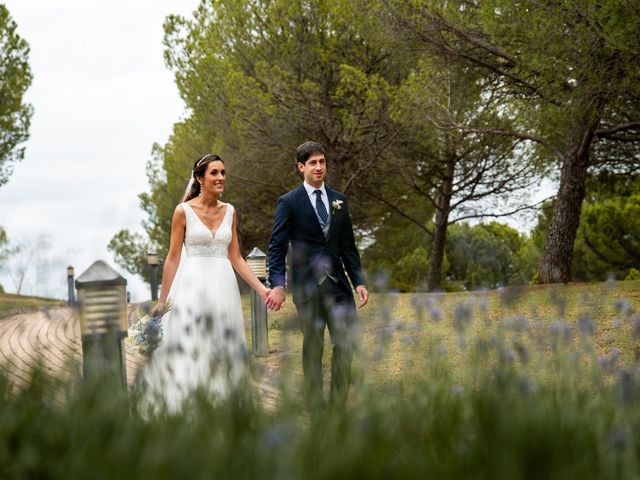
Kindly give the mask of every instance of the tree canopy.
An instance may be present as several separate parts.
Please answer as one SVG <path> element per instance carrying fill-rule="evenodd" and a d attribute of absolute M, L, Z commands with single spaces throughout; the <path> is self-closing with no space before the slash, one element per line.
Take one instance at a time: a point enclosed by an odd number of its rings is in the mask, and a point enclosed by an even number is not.
<path fill-rule="evenodd" d="M 602 172 L 597 175 L 591 175 L 587 180 L 587 192 L 581 222 L 576 241 L 573 269 L 576 278 L 584 280 L 603 280 L 612 276 L 618 279 L 625 279 L 632 269 L 640 270 L 640 176 L 623 173 Z"/>
<path fill-rule="evenodd" d="M 466 69 L 430 58 L 422 58 L 402 85 L 396 98 L 394 113 L 398 122 L 406 128 L 401 144 L 397 146 L 397 163 L 404 166 L 393 171 L 404 179 L 402 183 L 412 192 L 412 196 L 435 210 L 433 225 L 433 238 L 427 278 L 428 290 L 440 290 L 447 229 L 450 224 L 465 219 L 506 216 L 528 204 L 527 190 L 539 177 L 529 141 L 494 133 L 491 128 L 511 129 L 513 122 L 511 113 L 494 95 L 494 88 Z"/>
<path fill-rule="evenodd" d="M 396 127 L 388 116 L 393 80 L 401 78 L 396 65 L 389 62 L 389 54 L 379 45 L 366 39 L 362 32 L 374 20 L 348 2 L 335 0 L 247 2 L 240 0 L 202 1 L 193 19 L 171 16 L 165 23 L 166 62 L 175 73 L 178 87 L 189 113 L 188 118 L 176 125 L 168 143 L 158 149 L 149 170 L 151 193 L 142 196 L 143 207 L 150 216 L 145 228 L 161 251 L 166 251 L 171 212 L 178 201 L 194 160 L 205 152 L 214 151 L 224 158 L 227 172 L 227 187 L 223 198 L 237 206 L 241 242 L 247 249 L 256 245 L 267 246 L 276 198 L 300 181 L 295 170 L 295 146 L 311 139 L 321 142 L 325 147 L 329 163 L 327 183 L 353 197 L 363 196 L 359 187 L 372 172 L 381 172 L 382 153 L 393 137 Z M 352 203 L 354 221 L 362 231 L 379 220 L 365 199 Z M 126 249 L 115 240 L 114 248 L 120 252 Z"/>
<path fill-rule="evenodd" d="M 28 138 L 32 107 L 24 101 L 24 95 L 33 80 L 28 60 L 29 52 L 29 44 L 16 33 L 17 26 L 6 7 L 0 3 L 0 186 L 6 183 L 11 175 L 15 163 L 23 159 L 24 155 L 24 148 L 23 144 Z"/>
<path fill-rule="evenodd" d="M 247 2 L 236 0 L 203 1 L 193 20 L 171 16 L 165 24 L 168 65 L 174 70 L 180 92 L 191 114 L 191 125 L 206 133 L 201 138 L 209 143 L 206 148 L 216 148 L 233 166 L 229 170 L 230 179 L 255 193 L 266 190 L 270 197 L 285 191 L 299 179 L 293 174 L 295 147 L 307 139 L 315 139 L 324 145 L 331 163 L 327 182 L 339 189 L 351 193 L 373 163 L 393 131 L 386 122 L 385 112 L 390 100 L 388 78 L 396 74 L 383 48 L 365 39 L 360 31 L 368 21 L 346 2 L 321 0 L 298 2 L 283 1 Z M 255 203 L 262 203 L 260 198 L 254 198 Z"/>
<path fill-rule="evenodd" d="M 611 149 L 594 149 L 597 144 L 624 145 L 640 141 L 640 67 L 637 60 L 639 55 L 640 9 L 636 3 L 620 1 L 571 0 L 560 2 L 542 2 L 527 0 L 514 2 L 502 0 L 447 2 L 408 2 L 404 0 L 383 0 L 383 13 L 394 32 L 407 40 L 415 48 L 420 48 L 476 71 L 495 86 L 497 91 L 518 115 L 519 123 L 513 128 L 491 127 L 493 132 L 537 142 L 539 155 L 554 160 L 561 180 L 540 266 L 540 282 L 567 282 L 571 277 L 571 259 L 585 191 L 585 179 L 590 167 L 598 164 L 621 161 L 620 155 L 604 157 L 597 154 Z M 624 159 L 627 164 L 638 166 L 638 150 L 627 149 L 634 157 Z"/>

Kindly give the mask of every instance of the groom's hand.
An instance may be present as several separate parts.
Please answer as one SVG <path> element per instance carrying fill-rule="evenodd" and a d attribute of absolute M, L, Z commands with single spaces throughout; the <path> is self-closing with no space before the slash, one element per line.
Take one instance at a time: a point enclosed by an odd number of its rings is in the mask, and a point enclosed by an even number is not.
<path fill-rule="evenodd" d="M 269 293 L 265 301 L 265 303 L 269 309 L 276 311 L 280 310 L 285 300 L 285 293 L 283 287 L 274 287 Z"/>
<path fill-rule="evenodd" d="M 367 304 L 369 296 L 366 286 L 362 285 L 361 285 L 357 287 L 356 286 L 356 291 L 359 297 L 360 303 L 357 308 L 361 308 L 363 307 Z"/>

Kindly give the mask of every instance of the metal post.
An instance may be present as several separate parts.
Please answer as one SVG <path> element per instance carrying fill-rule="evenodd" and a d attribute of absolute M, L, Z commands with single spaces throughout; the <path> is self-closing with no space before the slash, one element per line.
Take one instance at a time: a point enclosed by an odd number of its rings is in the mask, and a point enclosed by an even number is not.
<path fill-rule="evenodd" d="M 268 352 L 267 308 L 262 299 L 255 291 L 251 291 L 251 315 L 252 337 L 252 345 L 253 353 L 258 357 L 267 356 Z"/>
<path fill-rule="evenodd" d="M 158 301 L 158 291 L 157 270 L 159 262 L 159 259 L 156 253 L 148 252 L 147 258 L 150 270 L 150 277 L 151 299 L 153 301 Z"/>
<path fill-rule="evenodd" d="M 102 260 L 93 263 L 75 282 L 78 293 L 78 301 L 80 308 L 80 320 L 83 360 L 83 374 L 85 382 L 91 381 L 104 386 L 119 385 L 126 390 L 127 386 L 123 339 L 127 334 L 126 280 Z"/>
<path fill-rule="evenodd" d="M 251 295 L 251 318 L 252 340 L 252 351 L 258 357 L 268 355 L 268 333 L 267 308 L 262 299 L 253 289 Z M 263 283 L 266 281 L 266 253 L 255 247 L 247 257 L 247 261 L 251 269 Z"/>
<path fill-rule="evenodd" d="M 75 275 L 73 266 L 68 266 L 67 269 L 68 296 L 68 304 L 73 306 L 76 302 L 75 295 L 74 279 L 74 275 Z"/>

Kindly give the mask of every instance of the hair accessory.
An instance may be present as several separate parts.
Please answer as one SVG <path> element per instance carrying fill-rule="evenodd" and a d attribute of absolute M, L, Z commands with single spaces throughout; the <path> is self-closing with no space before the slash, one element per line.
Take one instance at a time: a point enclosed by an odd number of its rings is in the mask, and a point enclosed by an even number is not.
<path fill-rule="evenodd" d="M 200 164 L 211 154 L 204 154 L 197 162 L 195 167 L 200 166 Z"/>

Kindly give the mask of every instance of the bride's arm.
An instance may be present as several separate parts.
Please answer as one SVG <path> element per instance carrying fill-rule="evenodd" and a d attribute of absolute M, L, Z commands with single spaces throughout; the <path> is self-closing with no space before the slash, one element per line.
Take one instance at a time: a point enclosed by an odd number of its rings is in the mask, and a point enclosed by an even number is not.
<path fill-rule="evenodd" d="M 174 212 L 172 221 L 170 245 L 169 251 L 165 260 L 163 270 L 160 295 L 156 306 L 152 309 L 152 313 L 161 314 L 164 310 L 168 295 L 180 262 L 182 247 L 184 240 L 186 224 L 186 216 L 182 206 L 177 206 Z"/>
<path fill-rule="evenodd" d="M 236 215 L 234 210 L 233 214 L 232 239 L 228 249 L 228 257 L 233 267 L 236 271 L 245 281 L 253 289 L 265 300 L 270 290 L 265 287 L 252 271 L 246 261 L 241 255 L 236 230 Z"/>

